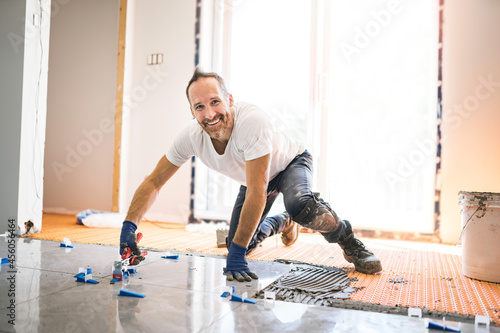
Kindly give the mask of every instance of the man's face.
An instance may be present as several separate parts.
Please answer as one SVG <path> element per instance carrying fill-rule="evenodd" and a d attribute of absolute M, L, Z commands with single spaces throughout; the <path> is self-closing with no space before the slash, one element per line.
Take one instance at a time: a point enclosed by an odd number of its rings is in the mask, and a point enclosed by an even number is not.
<path fill-rule="evenodd" d="M 200 125 L 212 139 L 223 140 L 229 140 L 233 126 L 233 113 L 231 109 L 233 105 L 233 100 L 232 95 L 225 96 L 219 85 L 218 81 L 214 78 L 200 78 L 189 87 L 189 95 L 192 115 L 196 118 Z"/>

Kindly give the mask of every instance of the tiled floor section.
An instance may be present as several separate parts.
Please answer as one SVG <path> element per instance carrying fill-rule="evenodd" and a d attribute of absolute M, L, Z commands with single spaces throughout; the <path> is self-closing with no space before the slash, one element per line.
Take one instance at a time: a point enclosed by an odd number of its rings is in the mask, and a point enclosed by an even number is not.
<path fill-rule="evenodd" d="M 263 242 L 263 246 L 258 248 L 248 256 L 249 259 L 258 260 L 292 259 L 306 262 L 339 267 L 347 270 L 349 277 L 359 279 L 352 285 L 363 288 L 351 296 L 352 300 L 385 307 L 395 307 L 399 309 L 409 307 L 417 307 L 424 308 L 438 316 L 442 313 L 448 316 L 453 314 L 473 316 L 478 314 L 489 316 L 500 326 L 500 284 L 478 281 L 465 277 L 462 273 L 460 248 L 438 244 L 368 239 L 364 239 L 365 244 L 376 253 L 383 263 L 383 272 L 374 276 L 361 274 L 353 270 L 353 266 L 345 261 L 337 244 L 327 244 L 320 235 L 301 234 L 297 242 L 291 247 L 284 247 L 278 237 L 272 237 Z M 145 235 L 140 245 L 158 249 L 176 249 L 180 251 L 224 255 L 228 250 L 215 247 L 215 235 L 201 232 L 187 232 L 184 225 L 144 222 L 138 227 Z M 73 241 L 117 245 L 120 229 L 110 229 L 90 228 L 76 224 L 74 216 L 47 214 L 44 217 L 44 226 L 42 233 L 33 235 L 35 238 L 61 240 L 65 237 L 70 237 Z"/>
<path fill-rule="evenodd" d="M 427 319 L 419 319 L 402 316 L 332 308 L 309 306 L 301 304 L 257 300 L 257 304 L 235 303 L 219 296 L 226 284 L 235 285 L 238 295 L 246 291 L 250 295 L 269 284 L 290 269 L 289 265 L 270 262 L 251 262 L 252 267 L 261 278 L 250 283 L 227 282 L 221 273 L 226 261 L 222 258 L 183 255 L 177 260 L 160 259 L 162 253 L 154 252 L 149 255 L 147 261 L 137 267 L 138 272 L 125 283 L 110 284 L 112 262 L 118 258 L 117 247 L 76 243 L 74 249 L 60 248 L 58 242 L 24 239 L 17 239 L 16 254 L 17 273 L 12 273 L 8 265 L 2 264 L 0 274 L 0 331 L 5 332 L 174 332 L 395 332 L 426 332 Z M 94 279 L 101 283 L 95 285 L 76 282 L 74 276 L 78 271 L 78 267 L 92 267 Z M 121 288 L 145 294 L 143 299 L 117 296 Z M 8 323 L 10 299 L 15 299 L 15 326 Z M 472 324 L 448 323 L 456 327 L 460 325 L 464 333 L 475 331 Z M 8 249 L 7 242 L 0 238 L 0 257 L 6 257 Z M 500 328 L 491 327 L 489 332 L 500 332 Z M 9 290 L 15 291 L 15 297 L 11 297 Z M 15 278 L 15 288 L 10 284 Z"/>

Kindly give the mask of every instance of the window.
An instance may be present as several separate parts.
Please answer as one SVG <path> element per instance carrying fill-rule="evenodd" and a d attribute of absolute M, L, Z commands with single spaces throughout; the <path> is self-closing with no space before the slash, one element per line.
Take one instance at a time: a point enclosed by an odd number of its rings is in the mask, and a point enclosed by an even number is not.
<path fill-rule="evenodd" d="M 329 199 L 340 217 L 351 219 L 357 227 L 398 231 L 432 232 L 436 145 L 437 57 L 437 5 L 434 0 L 392 2 L 355 0 L 351 1 L 332 1 L 330 21 L 331 37 L 328 97 L 326 102 L 329 108 L 328 127 L 328 174 L 327 179 Z"/>
<path fill-rule="evenodd" d="M 410 1 L 377 1 L 355 0 L 344 1 L 272 0 L 204 1 L 201 66 L 222 73 L 236 101 L 246 101 L 262 107 L 279 128 L 305 143 L 316 159 L 316 187 L 342 218 L 350 219 L 357 228 L 432 232 L 432 226 L 435 155 L 437 56 L 437 5 L 434 0 Z M 240 185 L 202 166 L 197 160 L 196 173 L 195 217 L 228 219 Z M 271 214 L 284 210 L 279 197 Z"/>

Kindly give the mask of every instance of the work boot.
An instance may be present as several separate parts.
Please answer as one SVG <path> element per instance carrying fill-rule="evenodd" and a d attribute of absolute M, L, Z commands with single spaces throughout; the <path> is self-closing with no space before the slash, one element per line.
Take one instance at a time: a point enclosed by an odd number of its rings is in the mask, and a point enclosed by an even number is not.
<path fill-rule="evenodd" d="M 281 237 L 282 243 L 286 246 L 290 246 L 295 243 L 299 235 L 299 231 L 300 225 L 292 220 L 291 216 L 287 213 L 285 213 L 287 220 L 284 227 L 283 231 L 281 233 Z"/>
<path fill-rule="evenodd" d="M 382 270 L 381 261 L 360 241 L 352 230 L 350 222 L 346 220 L 343 220 L 346 226 L 345 230 L 338 243 L 344 252 L 343 254 L 345 259 L 349 262 L 354 264 L 356 271 L 367 274 L 374 274 Z"/>

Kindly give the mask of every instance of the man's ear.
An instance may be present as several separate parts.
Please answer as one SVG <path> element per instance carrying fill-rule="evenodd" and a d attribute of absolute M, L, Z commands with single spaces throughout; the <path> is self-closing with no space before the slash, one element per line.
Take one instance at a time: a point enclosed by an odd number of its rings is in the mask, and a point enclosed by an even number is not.
<path fill-rule="evenodd" d="M 194 119 L 195 117 L 194 112 L 191 106 L 190 105 L 190 110 L 193 117 Z"/>
<path fill-rule="evenodd" d="M 229 94 L 229 105 L 231 108 L 234 104 L 234 100 L 232 94 Z"/>

